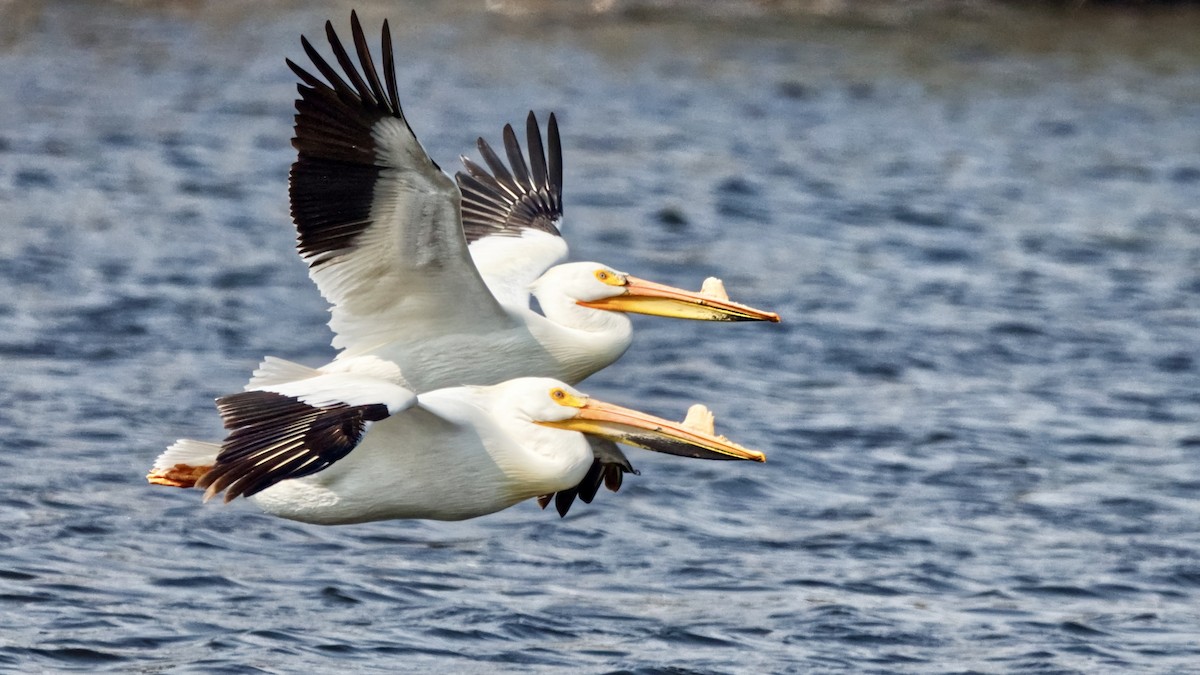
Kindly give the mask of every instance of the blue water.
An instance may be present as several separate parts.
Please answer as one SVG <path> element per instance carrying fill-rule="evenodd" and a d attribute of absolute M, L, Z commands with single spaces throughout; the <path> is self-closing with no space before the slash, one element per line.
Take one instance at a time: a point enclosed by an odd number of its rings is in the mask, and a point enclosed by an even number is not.
<path fill-rule="evenodd" d="M 721 276 L 734 298 L 781 312 L 785 323 L 718 325 L 639 319 L 631 352 L 580 387 L 605 399 L 676 418 L 695 400 L 710 404 L 722 434 L 767 453 L 768 464 L 710 463 L 630 451 L 642 474 L 560 519 L 530 503 L 469 523 L 391 522 L 323 529 L 265 517 L 247 503 L 202 505 L 197 493 L 146 486 L 143 473 L 172 439 L 220 435 L 211 398 L 237 390 L 264 353 L 318 365 L 330 356 L 325 308 L 294 252 L 286 199 L 293 78 L 282 62 L 330 16 L 346 27 L 350 6 L 45 2 L 0 6 L 0 367 L 0 670 L 186 672 L 810 672 L 1178 672 L 1200 668 L 1200 51 L 1200 12 L 1085 9 L 1056 15 L 971 4 L 967 10 L 775 14 L 733 3 L 731 13 L 620 2 L 607 15 L 511 2 L 488 15 L 477 2 L 436 8 L 358 3 L 367 25 L 392 18 L 403 103 L 427 149 L 445 167 L 530 109 L 558 112 L 565 140 L 567 226 L 573 254 L 663 282 L 696 288 L 706 275 Z"/>

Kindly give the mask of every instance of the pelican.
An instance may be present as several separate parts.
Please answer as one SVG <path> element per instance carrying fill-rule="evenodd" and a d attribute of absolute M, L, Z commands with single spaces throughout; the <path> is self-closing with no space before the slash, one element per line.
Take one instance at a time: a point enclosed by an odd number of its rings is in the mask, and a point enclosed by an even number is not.
<path fill-rule="evenodd" d="M 477 145 L 489 170 L 464 157 L 465 172 L 457 173 L 457 182 L 444 173 L 419 144 L 399 103 L 389 25 L 382 23 L 382 81 L 355 12 L 351 20 L 357 67 L 327 20 L 325 30 L 341 74 L 302 36 L 302 47 L 323 79 L 286 60 L 299 79 L 293 144 L 299 153 L 290 173 L 291 212 L 298 232 L 298 251 L 323 297 L 330 302 L 335 362 L 372 356 L 398 365 L 403 378 L 396 383 L 417 392 L 467 384 L 497 384 L 517 377 L 544 376 L 574 384 L 615 361 L 631 344 L 631 323 L 624 313 L 719 321 L 780 321 L 777 314 L 731 302 L 718 284 L 710 283 L 698 293 L 650 282 L 595 262 L 558 263 L 566 258 L 567 247 L 561 236 L 562 151 L 556 118 L 549 116 L 547 155 L 536 116 L 527 117 L 527 160 L 510 125 L 504 131 L 507 166 L 482 138 Z M 530 295 L 536 298 L 542 313 L 531 310 Z M 354 367 L 331 363 L 331 370 Z"/>
<path fill-rule="evenodd" d="M 289 368 L 288 381 L 217 399 L 228 435 L 223 445 L 181 440 L 161 455 L 148 477 L 152 484 L 205 488 L 205 500 L 222 493 L 226 502 L 244 495 L 268 513 L 288 519 L 327 525 L 394 519 L 464 520 L 496 512 L 532 497 L 544 505 L 555 492 L 561 514 L 577 494 L 589 502 L 602 481 L 619 486 L 622 469 L 619 462 L 597 471 L 593 447 L 584 435 L 672 454 L 699 458 L 766 461 L 762 454 L 715 435 L 709 419 L 676 423 L 591 398 L 563 382 L 547 378 L 518 378 L 496 385 L 445 388 L 418 394 L 394 383 L 387 372 L 396 366 L 379 360 L 377 373 L 325 373 L 311 368 L 300 378 L 302 366 L 276 361 L 275 368 Z"/>
<path fill-rule="evenodd" d="M 498 469 L 484 460 L 513 425 L 555 422 L 533 415 L 536 399 L 518 384 L 529 377 L 552 377 L 576 402 L 587 400 L 569 387 L 619 358 L 631 344 L 630 313 L 713 321 L 779 321 L 779 315 L 730 301 L 719 281 L 709 278 L 698 293 L 646 281 L 596 262 L 559 263 L 568 255 L 562 236 L 562 148 L 556 117 L 549 118 L 545 145 L 534 113 L 526 119 L 527 159 L 511 126 L 504 127 L 505 163 L 482 137 L 477 145 L 487 169 L 464 156 L 464 170 L 451 180 L 422 148 L 400 106 L 389 25 L 382 23 L 382 81 L 355 12 L 351 20 L 357 67 L 328 21 L 325 31 L 342 75 L 302 36 L 302 47 L 323 79 L 286 60 L 300 80 L 289 194 L 298 250 L 322 296 L 330 303 L 335 359 L 317 370 L 267 356 L 241 393 L 217 401 L 231 432 L 223 444 L 181 439 L 165 451 L 148 477 L 151 483 L 206 486 L 210 493 L 246 494 L 273 513 L 317 523 L 411 517 L 454 519 L 489 513 L 535 494 L 543 508 L 552 499 L 563 516 L 577 495 L 588 503 L 602 482 L 615 492 L 624 473 L 637 473 L 614 440 L 679 454 L 687 446 L 696 457 L 762 459 L 761 454 L 675 431 L 613 432 L 597 422 L 586 429 L 590 451 L 580 454 L 582 435 L 547 436 L 545 430 L 529 431 L 537 443 L 494 451 Z M 538 453 L 572 458 L 582 465 L 521 464 Z M 453 438 L 461 448 L 439 460 L 419 452 Z M 421 481 L 438 472 L 455 478 L 454 488 L 438 478 L 422 489 Z M 453 488 L 480 501 L 446 497 L 435 488 Z M 529 405 L 526 411 L 503 402 L 506 391 Z M 479 471 L 478 487 L 471 487 L 471 471 Z M 530 297 L 536 298 L 542 313 L 531 310 Z M 252 408 L 252 425 L 240 416 Z M 388 485 L 413 497 L 388 493 Z"/>

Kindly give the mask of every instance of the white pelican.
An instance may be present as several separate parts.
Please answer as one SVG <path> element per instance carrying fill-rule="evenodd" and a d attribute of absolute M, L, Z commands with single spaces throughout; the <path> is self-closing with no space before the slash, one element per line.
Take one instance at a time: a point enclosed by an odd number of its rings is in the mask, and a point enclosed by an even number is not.
<path fill-rule="evenodd" d="M 567 247 L 560 235 L 562 170 L 561 147 L 556 120 L 550 116 L 548 160 L 535 116 L 528 116 L 528 163 L 510 126 L 504 131 L 508 168 L 481 138 L 478 145 L 490 173 L 468 159 L 456 185 L 423 150 L 400 107 L 388 22 L 382 28 L 383 81 L 378 74 L 356 13 L 350 15 L 360 72 L 328 21 L 326 34 L 345 79 L 302 37 L 303 48 L 325 81 L 287 60 L 300 81 L 293 143 L 299 153 L 290 173 L 290 198 L 300 254 L 320 292 L 330 302 L 337 361 L 372 355 L 398 365 L 404 377 L 396 383 L 418 392 L 466 384 L 493 384 L 523 376 L 547 376 L 574 384 L 619 358 L 631 343 L 631 323 L 623 312 L 719 321 L 780 320 L 777 314 L 730 302 L 721 290 L 695 293 L 645 281 L 592 261 L 551 266 L 566 258 Z M 541 315 L 530 308 L 531 291 L 541 308 Z"/>
<path fill-rule="evenodd" d="M 510 126 L 504 131 L 508 167 L 481 138 L 477 145 L 491 173 L 464 157 L 465 171 L 452 181 L 422 149 L 400 108 L 388 22 L 382 28 L 384 82 L 380 79 L 355 12 L 350 18 L 361 74 L 327 21 L 326 34 L 348 82 L 302 37 L 303 48 L 327 83 L 287 60 L 300 80 L 293 143 L 299 155 L 291 170 L 289 191 L 300 251 L 319 290 L 330 303 L 336 360 L 316 370 L 267 357 L 246 387 L 246 394 L 219 399 L 227 424 L 241 424 L 228 407 L 244 400 L 265 401 L 266 393 L 293 398 L 293 404 L 255 408 L 254 432 L 233 431 L 223 445 L 181 439 L 163 454 L 148 478 L 154 483 L 177 484 L 203 466 L 205 485 L 227 487 L 227 475 L 239 487 L 226 495 L 246 494 L 244 485 L 273 486 L 255 497 L 268 511 L 323 523 L 391 517 L 466 518 L 514 504 L 493 494 L 477 504 L 437 505 L 437 492 L 403 473 L 410 467 L 375 448 L 404 447 L 418 474 L 442 471 L 464 480 L 476 469 L 488 490 L 534 490 L 543 507 L 552 496 L 561 515 L 577 495 L 589 502 L 602 482 L 615 491 L 632 466 L 604 430 L 592 432 L 583 472 L 536 473 L 496 483 L 495 469 L 477 459 L 460 469 L 417 454 L 422 439 L 437 437 L 416 420 L 459 406 L 518 388 L 512 378 L 541 375 L 574 384 L 616 360 L 630 346 L 631 324 L 621 311 L 716 321 L 779 320 L 778 315 L 731 302 L 713 279 L 698 294 L 638 279 L 598 263 L 558 264 L 568 252 L 560 235 L 562 155 L 556 118 L 549 117 L 547 157 L 535 116 L 527 118 L 528 163 Z M 477 439 L 463 446 L 464 457 L 492 447 L 491 423 L 448 414 L 462 433 Z M 258 441 L 276 443 L 272 433 L 287 434 L 285 444 L 268 446 L 280 455 L 253 455 L 257 469 L 244 462 L 243 436 L 253 433 Z M 650 434 L 642 444 L 669 452 L 700 442 L 676 439 L 676 446 Z M 319 493 L 357 506 L 321 509 L 307 496 Z M 369 485 L 376 478 L 423 498 L 401 498 Z M 761 460 L 760 454 L 738 449 L 724 454 Z M 492 418 L 517 411 L 498 403 Z M 495 389 L 445 388 L 502 383 Z M 362 438 L 366 428 L 377 421 L 380 431 Z M 537 298 L 542 315 L 530 309 L 530 294 Z M 362 436 L 361 449 L 340 463 Z M 695 455 L 713 458 L 723 453 L 710 449 Z M 338 491 L 322 487 L 339 476 Z M 504 457 L 520 457 L 518 448 L 510 448 Z M 372 474 L 386 469 L 397 476 Z"/>
<path fill-rule="evenodd" d="M 287 370 L 288 381 L 217 399 L 229 435 L 222 445 L 181 440 L 161 455 L 147 479 L 154 484 L 206 488 L 205 499 L 224 492 L 226 502 L 244 495 L 275 516 L 317 524 L 339 524 L 405 518 L 460 520 L 490 514 L 536 496 L 544 507 L 552 493 L 558 493 L 558 510 L 564 514 L 577 493 L 589 502 L 602 481 L 619 487 L 623 459 L 599 466 L 585 434 L 672 454 L 702 458 L 765 461 L 764 455 L 714 435 L 709 421 L 675 423 L 592 399 L 564 383 L 548 378 L 519 378 L 497 385 L 448 388 L 417 394 L 393 383 L 386 372 L 395 366 L 378 361 L 379 375 L 323 372 L 310 369 L 296 380 L 304 367 L 275 360 L 272 369 Z"/>

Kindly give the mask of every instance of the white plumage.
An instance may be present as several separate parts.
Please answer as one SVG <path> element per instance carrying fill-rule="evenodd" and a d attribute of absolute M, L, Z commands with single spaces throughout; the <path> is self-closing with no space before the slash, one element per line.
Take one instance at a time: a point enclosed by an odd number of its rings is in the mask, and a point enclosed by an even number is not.
<path fill-rule="evenodd" d="M 490 384 L 521 376 L 546 376 L 574 383 L 615 361 L 630 345 L 631 325 L 624 312 L 720 321 L 779 320 L 777 315 L 730 302 L 726 296 L 691 292 L 646 282 L 598 263 L 562 264 L 568 249 L 560 235 L 562 166 L 557 121 L 550 116 L 548 148 L 532 112 L 527 122 L 527 157 L 510 126 L 504 130 L 507 164 L 480 138 L 479 145 L 487 170 L 467 159 L 456 184 L 426 155 L 404 116 L 396 93 L 391 41 L 384 22 L 384 89 L 356 17 L 352 15 L 354 42 L 360 65 L 356 67 L 329 23 L 325 30 L 343 74 L 327 63 L 305 39 L 304 48 L 325 81 L 288 61 L 302 81 L 296 119 L 297 160 L 291 174 L 292 213 L 299 233 L 299 249 L 321 294 L 331 303 L 331 325 L 339 359 L 373 355 L 396 363 L 416 392 L 461 384 Z M 545 315 L 530 311 L 530 293 L 536 296 Z"/>
<path fill-rule="evenodd" d="M 596 465 L 596 456 L 585 435 L 673 454 L 714 459 L 764 460 L 761 453 L 746 449 L 691 423 L 675 423 L 591 399 L 568 385 L 548 378 L 518 378 L 498 385 L 449 388 L 406 397 L 404 389 L 360 375 L 318 374 L 273 389 L 289 392 L 290 403 L 310 401 L 315 409 L 339 397 L 332 382 L 343 382 L 342 399 L 355 398 L 362 389 L 394 392 L 396 407 L 361 431 L 350 452 L 316 472 L 293 476 L 293 467 L 320 457 L 326 448 L 316 444 L 280 449 L 300 418 L 308 428 L 320 425 L 321 412 L 292 406 L 284 414 L 263 420 L 234 405 L 223 406 L 234 442 L 221 445 L 181 440 L 160 456 L 150 475 L 151 482 L 182 487 L 207 487 L 209 497 L 224 491 L 227 499 L 245 494 L 266 511 L 285 518 L 320 524 L 338 524 L 400 518 L 459 520 L 496 512 L 530 498 L 583 489 L 586 502 L 607 477 L 597 470 L 590 482 L 586 480 Z M 239 453 L 238 435 L 267 439 L 252 454 Z M 614 467 L 624 456 L 609 458 L 604 466 Z M 263 392 L 254 391 L 232 397 L 256 397 Z"/>
<path fill-rule="evenodd" d="M 267 357 L 243 391 L 217 400 L 229 436 L 220 444 L 182 439 L 160 456 L 148 478 L 156 484 L 206 487 L 207 495 L 248 496 L 276 515 L 315 523 L 339 523 L 392 518 L 464 519 L 495 511 L 527 498 L 554 499 L 562 515 L 577 495 L 588 502 L 602 483 L 615 490 L 631 466 L 614 441 L 685 456 L 762 461 L 763 457 L 708 432 L 597 403 L 568 387 L 616 360 L 630 345 L 632 325 L 625 312 L 715 321 L 778 320 L 777 315 L 734 303 L 710 281 L 699 294 L 653 283 L 592 262 L 567 263 L 562 223 L 562 156 L 557 121 L 551 114 L 545 140 L 532 112 L 526 122 L 526 156 L 511 127 L 504 128 L 505 163 L 482 138 L 477 145 L 487 169 L 464 157 L 464 171 L 450 179 L 423 150 L 400 107 L 388 23 L 383 24 L 382 80 L 356 15 L 351 13 L 357 67 L 328 22 L 325 29 L 340 73 L 302 37 L 302 46 L 320 77 L 288 61 L 300 81 L 289 193 L 300 255 L 330 308 L 336 359 L 317 369 Z M 537 298 L 541 314 L 530 309 L 530 295 Z"/>

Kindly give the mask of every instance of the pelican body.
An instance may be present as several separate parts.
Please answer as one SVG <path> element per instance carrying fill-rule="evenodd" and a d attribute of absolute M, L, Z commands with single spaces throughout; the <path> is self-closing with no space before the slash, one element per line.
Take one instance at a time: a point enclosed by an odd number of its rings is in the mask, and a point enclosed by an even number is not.
<path fill-rule="evenodd" d="M 442 389 L 421 395 L 419 407 L 378 423 L 353 452 L 350 457 L 309 478 L 285 481 L 251 497 L 265 511 L 290 519 L 323 524 L 337 524 L 390 519 L 464 520 L 495 512 L 531 498 L 572 488 L 582 481 L 593 461 L 593 450 L 582 435 L 529 425 L 517 439 L 501 420 L 523 414 L 513 401 L 499 400 L 490 389 Z M 552 384 L 541 388 L 547 393 Z"/>
<path fill-rule="evenodd" d="M 619 358 L 632 341 L 628 312 L 714 321 L 779 321 L 778 315 L 732 302 L 723 294 L 697 293 L 649 282 L 593 262 L 562 264 L 568 250 L 559 230 L 562 222 L 562 148 L 556 118 L 551 114 L 546 144 L 534 114 L 527 118 L 527 156 L 510 125 L 503 130 L 507 165 L 483 138 L 477 144 L 487 168 L 463 157 L 465 170 L 451 180 L 423 150 L 400 107 L 388 24 L 383 25 L 383 79 L 378 72 L 356 15 L 351 16 L 357 67 L 328 21 L 326 33 L 341 74 L 303 37 L 302 46 L 323 79 L 288 61 L 300 80 L 293 144 L 299 151 L 290 176 L 290 199 L 298 236 L 298 250 L 321 294 L 331 303 L 331 321 L 338 360 L 372 355 L 399 365 L 408 386 L 417 392 L 463 384 L 491 384 L 522 376 L 547 376 L 574 384 Z M 530 294 L 536 297 L 543 314 L 530 310 Z"/>
<path fill-rule="evenodd" d="M 449 388 L 417 395 L 397 386 L 359 374 L 326 374 L 311 370 L 310 377 L 222 398 L 218 404 L 231 434 L 223 445 L 182 440 L 162 454 L 148 478 L 154 484 L 207 488 L 207 498 L 224 492 L 226 501 L 246 495 L 267 512 L 285 518 L 319 524 L 341 524 L 390 519 L 462 520 L 496 512 L 533 497 L 573 493 L 583 484 L 592 496 L 604 476 L 588 436 L 683 456 L 764 461 L 763 455 L 714 435 L 710 429 L 676 423 L 592 399 L 564 383 L 547 378 L 518 378 L 498 385 Z"/>

